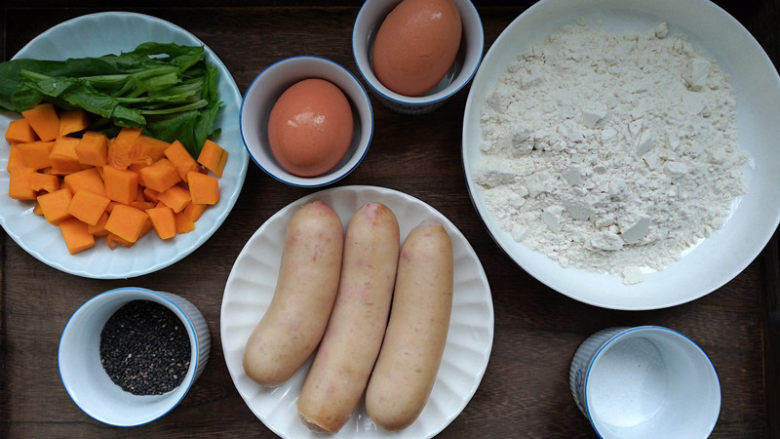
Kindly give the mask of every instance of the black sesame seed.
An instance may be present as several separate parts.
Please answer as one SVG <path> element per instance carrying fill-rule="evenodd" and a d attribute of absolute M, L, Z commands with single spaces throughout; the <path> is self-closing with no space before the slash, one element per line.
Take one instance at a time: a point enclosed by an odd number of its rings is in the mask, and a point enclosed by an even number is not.
<path fill-rule="evenodd" d="M 157 303 L 144 300 L 137 300 L 128 303 L 120 308 L 108 319 L 101 332 L 100 353 L 101 363 L 112 381 L 124 390 L 137 395 L 157 395 L 167 393 L 180 385 L 190 365 L 190 344 L 188 335 L 181 321 L 171 310 Z"/>

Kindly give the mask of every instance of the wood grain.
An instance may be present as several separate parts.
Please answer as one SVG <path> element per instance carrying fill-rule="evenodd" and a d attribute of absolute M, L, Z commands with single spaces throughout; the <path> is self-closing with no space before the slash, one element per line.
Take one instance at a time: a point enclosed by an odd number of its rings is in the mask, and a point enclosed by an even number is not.
<path fill-rule="evenodd" d="M 202 247 L 171 267 L 131 280 L 104 281 L 80 278 L 54 270 L 31 257 L 2 232 L 0 295 L 0 438 L 41 437 L 276 437 L 248 410 L 232 384 L 224 362 L 219 335 L 221 295 L 233 262 L 252 233 L 280 208 L 312 191 L 281 185 L 250 163 L 243 191 L 225 223 Z M 591 307 L 554 292 L 515 265 L 490 238 L 468 197 L 460 155 L 461 121 L 468 90 L 463 90 L 434 113 L 413 117 L 391 113 L 373 98 L 375 130 L 370 152 L 360 167 L 338 185 L 369 184 L 396 189 L 420 198 L 445 214 L 459 227 L 479 255 L 491 285 L 495 312 L 495 337 L 490 363 L 481 385 L 463 413 L 438 437 L 445 438 L 594 438 L 594 433 L 571 399 L 568 386 L 568 367 L 576 347 L 590 334 L 607 326 L 653 324 L 670 327 L 688 335 L 710 355 L 721 380 L 723 404 L 713 438 L 778 438 L 778 426 L 769 422 L 778 418 L 777 332 L 771 335 L 765 296 L 772 287 L 777 291 L 777 243 L 729 284 L 697 301 L 669 309 L 644 312 L 621 312 Z M 59 336 L 67 320 L 80 304 L 103 290 L 130 285 L 180 293 L 196 304 L 209 322 L 213 343 L 209 365 L 180 406 L 162 419 L 142 427 L 121 429 L 105 426 L 82 413 L 66 394 L 58 375 L 56 358 Z M 332 59 L 357 74 L 351 51 L 351 29 L 361 2 L 349 1 L 280 2 L 222 1 L 219 6 L 202 0 L 164 2 L 122 0 L 113 2 L 113 9 L 137 11 L 167 19 L 187 29 L 209 45 L 225 63 L 243 92 L 260 71 L 277 60 L 297 54 L 315 54 Z M 4 61 L 43 30 L 66 19 L 104 9 L 104 2 L 43 0 L 30 4 L 3 5 L 1 42 Z M 716 1 L 734 16 L 756 37 L 777 67 L 780 60 L 779 25 L 780 1 Z M 485 30 L 486 48 L 515 17 L 534 2 L 524 0 L 507 7 L 503 1 L 478 2 Z"/>

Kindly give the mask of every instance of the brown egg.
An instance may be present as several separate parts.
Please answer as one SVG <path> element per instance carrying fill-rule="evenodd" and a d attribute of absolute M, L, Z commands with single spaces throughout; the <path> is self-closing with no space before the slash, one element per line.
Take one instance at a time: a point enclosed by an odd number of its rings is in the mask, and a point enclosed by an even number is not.
<path fill-rule="evenodd" d="M 271 111 L 268 122 L 268 137 L 272 153 L 281 166 L 290 173 L 304 177 L 312 177 L 326 173 L 338 164 L 344 157 L 352 141 L 353 129 L 353 117 L 349 102 L 344 94 L 337 86 L 323 79 L 305 79 L 291 86 L 278 98 Z"/>
<path fill-rule="evenodd" d="M 372 68 L 379 81 L 387 88 L 397 93 L 408 96 L 418 96 L 424 94 L 438 84 L 451 67 L 459 49 L 462 30 L 461 18 L 457 8 L 451 0 L 404 0 L 389 13 L 379 28 L 374 43 L 372 55 Z"/>

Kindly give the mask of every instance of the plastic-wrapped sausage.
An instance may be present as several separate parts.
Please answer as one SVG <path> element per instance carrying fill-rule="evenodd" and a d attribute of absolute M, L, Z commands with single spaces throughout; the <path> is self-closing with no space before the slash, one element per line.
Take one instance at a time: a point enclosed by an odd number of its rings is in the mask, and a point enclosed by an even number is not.
<path fill-rule="evenodd" d="M 391 313 L 384 341 L 366 391 L 366 406 L 368 414 L 377 425 L 386 430 L 397 430 L 407 427 L 417 418 L 424 407 L 434 384 L 446 341 L 452 305 L 453 281 L 453 264 L 452 245 L 449 237 L 441 223 L 425 222 L 410 232 L 401 249 Z"/>
<path fill-rule="evenodd" d="M 380 348 L 387 324 L 399 254 L 400 240 L 399 227 L 395 216 L 390 209 L 379 203 L 368 203 L 359 209 L 353 216 L 347 228 L 341 277 L 336 303 L 320 347 L 305 381 L 297 404 L 300 417 L 309 428 L 320 431 L 337 432 L 345 424 L 360 401 Z"/>
<path fill-rule="evenodd" d="M 286 230 L 280 270 L 273 298 L 268 309 L 253 331 L 247 343 L 243 361 L 244 370 L 249 377 L 265 386 L 276 386 L 290 378 L 315 350 L 323 336 L 337 293 L 341 267 L 344 231 L 340 218 L 328 205 L 320 201 L 313 201 L 302 206 L 292 217 Z"/>

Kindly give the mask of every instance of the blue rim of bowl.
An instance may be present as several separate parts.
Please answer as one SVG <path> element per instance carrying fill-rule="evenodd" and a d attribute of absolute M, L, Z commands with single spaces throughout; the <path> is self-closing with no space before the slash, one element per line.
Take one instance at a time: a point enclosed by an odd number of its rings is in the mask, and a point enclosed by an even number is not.
<path fill-rule="evenodd" d="M 583 385 L 583 406 L 585 407 L 586 415 L 595 432 L 599 438 L 603 439 L 604 437 L 598 429 L 593 420 L 588 402 L 587 392 L 590 375 L 595 361 L 604 350 L 619 339 L 634 332 L 651 329 L 670 333 L 683 339 L 696 348 L 707 361 L 718 385 L 718 393 L 719 397 L 718 406 L 718 413 L 720 412 L 722 401 L 722 394 L 720 388 L 720 380 L 716 370 L 712 361 L 703 349 L 689 337 L 673 329 L 656 325 L 644 325 L 623 330 L 611 337 L 602 344 L 590 360 Z M 715 420 L 709 427 L 709 433 L 711 433 L 717 423 L 718 415 Z"/>
<path fill-rule="evenodd" d="M 243 97 L 239 112 L 239 129 L 244 146 L 249 156 L 256 165 L 269 176 L 278 181 L 295 187 L 310 188 L 316 188 L 331 185 L 341 180 L 351 174 L 363 160 L 368 152 L 373 138 L 374 122 L 374 118 L 373 109 L 368 95 L 364 87 L 354 74 L 339 64 L 327 58 L 311 55 L 300 55 L 282 59 L 275 62 L 265 68 L 252 80 Z M 354 165 L 339 176 L 321 183 L 311 184 L 298 183 L 286 180 L 267 169 L 257 160 L 248 145 L 246 137 L 244 133 L 243 118 L 244 106 L 246 102 L 246 96 L 262 75 L 279 64 L 291 61 L 297 59 L 309 59 L 326 62 L 336 67 L 341 71 L 347 74 L 357 85 L 362 93 L 367 105 L 369 113 L 369 131 L 366 148 Z"/>
<path fill-rule="evenodd" d="M 355 45 L 356 31 L 356 27 L 353 25 L 352 40 L 352 49 L 354 61 L 361 76 L 371 89 L 374 92 L 383 98 L 397 104 L 420 107 L 429 105 L 444 101 L 456 94 L 461 90 L 469 83 L 476 73 L 482 61 L 483 57 L 482 53 L 484 50 L 484 29 L 482 25 L 481 17 L 473 3 L 469 1 L 467 6 L 471 8 L 478 19 L 477 21 L 482 38 L 480 44 L 478 61 L 468 76 L 448 94 L 434 99 L 422 101 L 405 101 L 389 95 L 375 86 L 364 71 L 357 59 Z M 359 11 L 355 21 L 357 23 L 370 1 L 366 1 Z"/>
<path fill-rule="evenodd" d="M 163 417 L 179 405 L 189 391 L 195 380 L 200 357 L 200 348 L 197 333 L 188 314 L 176 303 L 169 298 L 159 292 L 145 288 L 139 287 L 121 287 L 102 292 L 83 303 L 71 316 L 62 331 L 58 345 L 58 358 L 57 363 L 58 373 L 63 386 L 71 399 L 85 414 L 98 421 L 105 424 L 120 427 L 135 427 L 145 425 L 155 421 Z M 119 424 L 111 423 L 97 417 L 82 407 L 76 400 L 71 392 L 71 390 L 63 378 L 59 349 L 62 343 L 62 339 L 75 315 L 91 302 L 101 297 L 112 294 L 118 294 L 124 291 L 135 291 L 154 296 L 164 301 L 172 307 L 179 311 L 184 318 L 180 320 L 188 326 L 188 334 L 193 334 L 195 349 L 194 359 L 190 361 L 193 372 L 189 380 L 186 384 L 186 389 L 182 394 L 180 398 L 173 403 L 167 410 L 156 417 L 140 423 L 134 424 Z M 178 385 L 180 386 L 185 385 L 185 382 Z"/>

